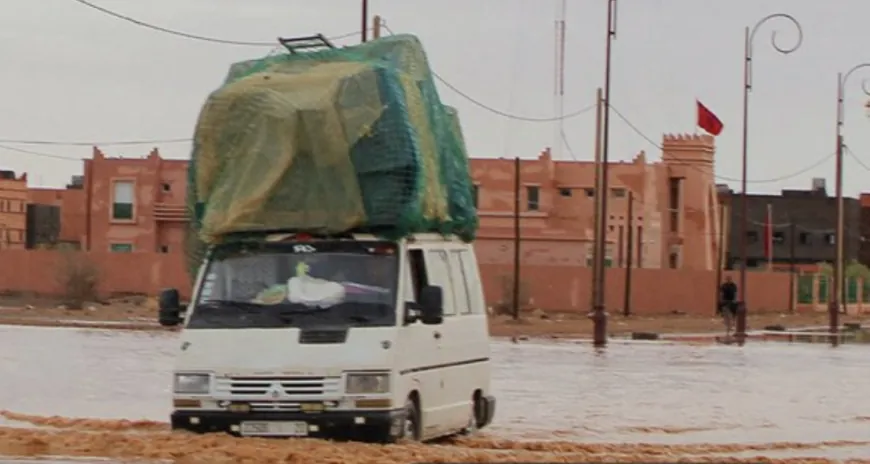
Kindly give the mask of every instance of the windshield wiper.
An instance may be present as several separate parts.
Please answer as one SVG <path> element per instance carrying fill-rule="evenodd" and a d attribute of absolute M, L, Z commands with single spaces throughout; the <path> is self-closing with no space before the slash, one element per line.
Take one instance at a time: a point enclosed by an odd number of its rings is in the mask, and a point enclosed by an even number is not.
<path fill-rule="evenodd" d="M 202 306 L 222 308 L 229 308 L 247 310 L 258 310 L 263 309 L 264 305 L 257 303 L 233 300 L 224 300 L 215 299 L 211 300 L 207 300 L 200 303 L 196 306 Z"/>

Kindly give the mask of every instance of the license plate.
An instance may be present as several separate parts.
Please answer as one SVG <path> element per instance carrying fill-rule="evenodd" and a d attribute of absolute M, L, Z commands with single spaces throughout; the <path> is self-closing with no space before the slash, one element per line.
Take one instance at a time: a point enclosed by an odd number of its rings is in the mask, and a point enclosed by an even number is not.
<path fill-rule="evenodd" d="M 290 422 L 268 421 L 245 421 L 240 424 L 240 434 L 244 436 L 283 436 L 287 437 L 292 436 L 308 436 L 308 424 L 305 422 Z"/>

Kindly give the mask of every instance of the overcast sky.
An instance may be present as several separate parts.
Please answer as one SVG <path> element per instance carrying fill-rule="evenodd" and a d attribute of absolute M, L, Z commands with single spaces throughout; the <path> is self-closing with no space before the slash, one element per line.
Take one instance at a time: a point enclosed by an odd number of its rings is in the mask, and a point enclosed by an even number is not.
<path fill-rule="evenodd" d="M 725 128 L 718 140 L 716 171 L 722 182 L 740 177 L 740 163 L 743 30 L 769 13 L 790 13 L 804 25 L 804 45 L 790 56 L 778 55 L 770 45 L 770 33 L 778 29 L 781 46 L 791 46 L 797 37 L 792 25 L 777 21 L 763 25 L 755 41 L 754 89 L 750 109 L 750 191 L 763 192 L 809 187 L 812 177 L 826 177 L 833 191 L 834 159 L 830 158 L 816 168 L 773 183 L 760 181 L 789 176 L 831 155 L 835 148 L 836 73 L 870 60 L 870 3 L 866 0 L 619 0 L 618 35 L 613 51 L 612 105 L 657 143 L 664 132 L 695 132 L 695 98 L 700 99 L 724 121 Z M 154 31 L 109 16 L 70 0 L 2 0 L 3 13 L 0 17 L 0 101 L 0 138 L 91 142 L 120 140 L 188 138 L 205 96 L 219 85 L 231 62 L 267 55 L 271 46 L 240 46 L 201 42 Z M 434 69 L 447 81 L 475 99 L 498 110 L 526 117 L 554 116 L 554 24 L 558 0 L 370 0 L 370 13 L 382 15 L 393 32 L 412 32 L 422 39 Z M 235 40 L 269 42 L 276 37 L 318 33 L 335 36 L 360 30 L 360 0 L 91 0 L 98 5 L 155 25 L 197 34 Z M 563 122 L 571 150 L 556 146 L 554 123 L 516 121 L 481 109 L 439 83 L 442 100 L 459 108 L 469 149 L 474 157 L 534 157 L 544 146 L 554 146 L 563 159 L 592 159 L 594 111 Z M 567 113 L 593 104 L 596 87 L 603 85 L 606 0 L 568 0 L 564 107 Z M 28 172 L 34 184 L 60 186 L 82 169 L 79 159 L 91 156 L 90 147 L 25 145 L 2 142 L 0 166 Z M 859 70 L 846 88 L 846 140 L 853 153 L 870 167 L 870 126 L 861 85 L 870 70 Z M 613 114 L 611 158 L 627 161 L 642 149 L 657 160 L 660 152 Z M 846 194 L 870 190 L 868 169 L 846 155 Z M 104 146 L 110 156 L 145 156 L 152 146 Z M 188 158 L 189 143 L 158 144 L 166 158 Z M 11 151 L 10 147 L 51 155 L 57 158 Z M 352 45 L 358 37 L 338 42 Z"/>

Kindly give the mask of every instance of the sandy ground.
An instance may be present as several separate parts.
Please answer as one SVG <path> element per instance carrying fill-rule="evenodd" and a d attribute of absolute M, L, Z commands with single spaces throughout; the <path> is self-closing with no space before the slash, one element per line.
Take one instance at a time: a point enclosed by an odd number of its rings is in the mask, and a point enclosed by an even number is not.
<path fill-rule="evenodd" d="M 66 326 L 100 327 L 111 321 L 110 327 L 118 329 L 147 330 L 167 330 L 156 327 L 157 304 L 154 298 L 134 296 L 100 303 L 89 304 L 82 310 L 68 309 L 56 301 L 5 297 L 0 298 L 0 324 L 9 325 Z M 585 314 L 553 312 L 549 313 L 538 310 L 523 313 L 519 321 L 507 316 L 491 316 L 490 334 L 497 337 L 560 338 L 586 338 L 592 335 L 592 322 Z M 624 336 L 636 332 L 652 332 L 662 334 L 687 334 L 718 333 L 724 331 L 721 319 L 710 316 L 672 315 L 649 317 L 624 317 L 620 315 L 611 315 L 608 322 L 608 333 L 612 336 Z M 771 325 L 781 325 L 788 329 L 828 325 L 827 313 L 771 314 L 748 315 L 747 330 L 758 330 Z M 841 315 L 841 323 L 860 322 L 867 317 Z"/>
<path fill-rule="evenodd" d="M 798 455 L 822 448 L 865 446 L 870 442 L 851 442 L 845 441 L 808 443 L 661 445 L 657 444 L 596 444 L 556 441 L 515 441 L 492 438 L 484 434 L 460 439 L 449 439 L 435 445 L 407 443 L 395 445 L 381 445 L 358 443 L 339 443 L 308 439 L 278 440 L 274 439 L 236 438 L 223 434 L 195 435 L 169 431 L 167 425 L 157 422 L 140 422 L 32 416 L 2 411 L 0 415 L 6 419 L 29 424 L 40 428 L 0 427 L 0 455 L 22 457 L 55 455 L 160 460 L 166 460 L 182 464 L 236 464 L 278 462 L 369 463 L 448 462 L 635 462 L 705 462 L 823 463 L 836 461 L 813 458 L 770 459 L 766 458 L 727 458 L 721 454 L 746 453 L 788 450 Z M 869 459 L 847 463 L 870 463 Z"/>

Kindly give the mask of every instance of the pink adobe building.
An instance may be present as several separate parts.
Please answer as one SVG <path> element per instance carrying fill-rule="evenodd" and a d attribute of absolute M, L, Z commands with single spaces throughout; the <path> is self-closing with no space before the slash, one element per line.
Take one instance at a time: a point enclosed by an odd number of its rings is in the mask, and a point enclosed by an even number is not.
<path fill-rule="evenodd" d="M 604 293 L 608 308 L 619 309 L 624 301 L 625 264 L 630 252 L 637 270 L 632 283 L 636 295 L 633 310 L 636 314 L 668 314 L 678 311 L 709 314 L 714 302 L 716 256 L 718 252 L 718 198 L 713 176 L 714 146 L 712 137 L 692 135 L 665 135 L 662 161 L 649 164 L 643 152 L 630 161 L 610 165 L 610 211 L 607 224 L 611 263 Z M 99 292 L 104 295 L 137 293 L 153 295 L 168 287 L 178 288 L 187 299 L 191 291 L 184 252 L 186 161 L 162 159 L 156 149 L 143 158 L 111 158 L 95 147 L 92 158 L 83 162 L 84 171 L 65 189 L 31 189 L 24 198 L 26 178 L 0 183 L 0 199 L 28 198 L 31 203 L 54 205 L 61 209 L 60 239 L 79 243 L 99 270 Z M 522 161 L 522 243 L 521 298 L 540 309 L 560 311 L 588 311 L 591 288 L 589 262 L 593 233 L 594 165 L 590 162 L 554 161 L 546 149 L 538 158 Z M 488 304 L 500 304 L 510 300 L 513 247 L 513 160 L 471 159 L 481 220 L 477 250 Z M 53 251 L 1 249 L 4 266 L 0 266 L 0 289 L 52 295 L 63 293 L 56 279 L 45 278 L 45 270 L 60 267 L 62 257 Z M 748 284 L 756 306 L 762 310 L 781 310 L 788 305 L 789 275 L 780 273 L 754 273 Z M 632 223 L 635 246 L 628 247 L 628 193 L 636 200 Z M 26 213 L 0 213 L 0 219 L 16 217 L 26 226 Z"/>
<path fill-rule="evenodd" d="M 713 137 L 705 135 L 664 135 L 662 144 L 663 150 L 661 162 L 648 163 L 643 151 L 630 162 L 612 163 L 609 168 L 609 190 L 607 226 L 608 261 L 611 266 L 624 267 L 630 252 L 633 266 L 647 268 L 677 268 L 691 270 L 711 270 L 716 268 L 719 250 L 719 199 L 713 175 L 715 146 Z M 595 186 L 593 162 L 553 161 L 548 148 L 535 160 L 521 160 L 521 209 L 522 261 L 524 265 L 559 266 L 589 266 L 592 254 Z M 514 161 L 507 159 L 473 159 L 471 165 L 481 223 L 476 250 L 482 265 L 507 265 L 513 260 Z M 628 236 L 629 191 L 634 197 L 633 246 L 629 247 Z"/>
<path fill-rule="evenodd" d="M 713 175 L 714 139 L 704 135 L 664 135 L 662 161 L 649 164 L 643 151 L 630 162 L 612 163 L 610 167 L 609 215 L 607 219 L 609 263 L 616 267 L 624 266 L 630 252 L 635 267 L 706 270 L 715 269 L 719 250 L 718 195 Z M 182 250 L 187 219 L 185 205 L 187 160 L 163 160 L 156 148 L 143 158 L 111 158 L 94 146 L 92 159 L 84 160 L 84 174 L 65 189 L 30 189 L 29 202 L 55 205 L 61 208 L 61 240 L 79 243 L 84 250 L 122 252 L 139 251 L 174 253 Z M 593 241 L 594 162 L 554 161 L 546 149 L 537 159 L 521 161 L 523 263 L 533 265 L 588 266 L 591 260 L 591 245 Z M 514 160 L 475 158 L 470 161 L 481 222 L 477 251 L 483 264 L 508 264 L 512 261 Z M 628 244 L 628 192 L 634 196 L 633 247 Z M 21 224 L 25 215 L 22 208 Z"/>
<path fill-rule="evenodd" d="M 77 178 L 65 189 L 30 189 L 30 202 L 59 206 L 61 211 L 61 241 L 80 243 L 81 249 L 90 251 L 181 253 L 187 219 L 185 204 L 187 162 L 183 160 L 168 160 L 161 158 L 156 148 L 143 158 L 108 158 L 99 148 L 93 147 L 93 158 L 84 160 L 84 175 Z"/>

